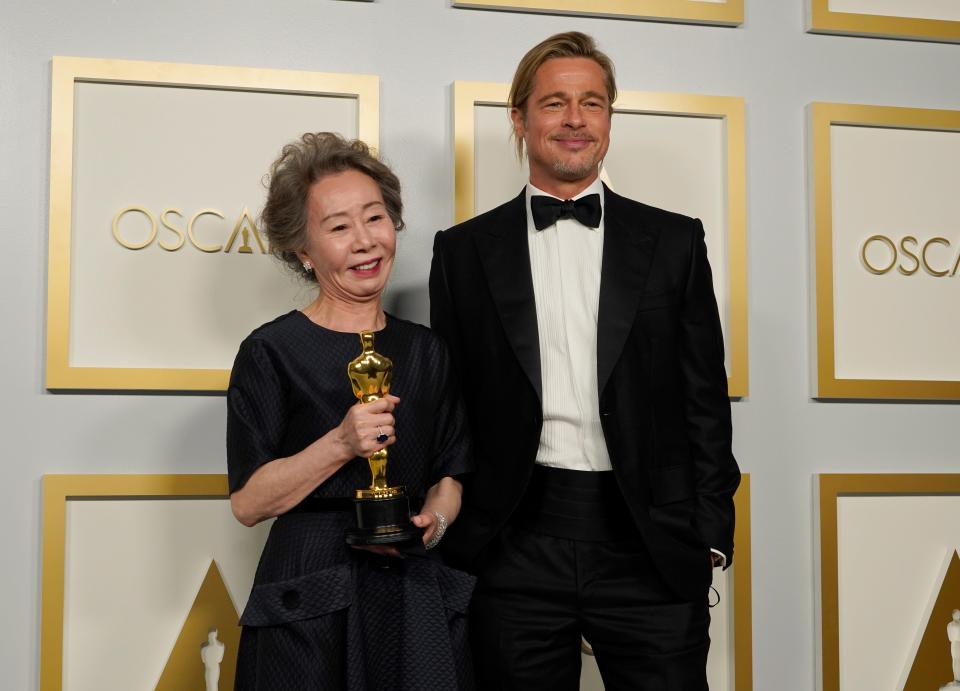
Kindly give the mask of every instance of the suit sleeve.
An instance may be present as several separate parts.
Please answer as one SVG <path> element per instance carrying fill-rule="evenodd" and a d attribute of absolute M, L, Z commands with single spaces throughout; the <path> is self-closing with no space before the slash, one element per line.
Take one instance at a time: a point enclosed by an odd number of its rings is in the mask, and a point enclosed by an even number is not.
<path fill-rule="evenodd" d="M 707 254 L 702 223 L 697 219 L 690 254 L 690 263 L 684 293 L 684 300 L 681 320 L 680 359 L 683 382 L 687 431 L 694 462 L 697 501 L 696 528 L 705 543 L 726 556 L 726 567 L 733 562 L 734 505 L 732 497 L 740 482 L 740 472 L 732 451 L 732 429 L 724 357 L 723 337 Z"/>
<path fill-rule="evenodd" d="M 432 471 L 431 485 L 437 482 L 444 476 L 459 477 L 462 481 L 464 475 L 472 472 L 474 468 L 471 439 L 469 433 L 465 409 L 460 393 L 459 385 L 453 375 L 447 346 L 442 342 L 438 342 L 436 362 L 437 388 L 439 395 L 433 417 L 434 445 L 435 459 Z"/>
<path fill-rule="evenodd" d="M 440 334 L 443 338 L 449 342 L 448 333 L 450 329 L 451 313 L 451 299 L 448 286 L 442 245 L 443 237 L 443 231 L 439 231 L 434 235 L 433 251 L 428 283 L 430 307 L 430 322 L 431 328 Z"/>
<path fill-rule="evenodd" d="M 429 281 L 430 317 L 431 327 L 448 346 L 450 359 L 450 370 L 449 375 L 450 385 L 454 390 L 462 392 L 464 387 L 461 364 L 464 357 L 464 350 L 458 322 L 457 312 L 448 279 L 447 257 L 445 255 L 444 231 L 438 231 L 435 236 Z M 472 474 L 459 477 L 465 488 L 471 483 Z"/>

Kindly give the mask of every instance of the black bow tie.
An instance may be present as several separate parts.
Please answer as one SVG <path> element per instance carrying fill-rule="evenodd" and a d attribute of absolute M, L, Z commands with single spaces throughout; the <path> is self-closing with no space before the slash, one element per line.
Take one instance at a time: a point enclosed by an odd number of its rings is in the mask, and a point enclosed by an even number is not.
<path fill-rule="evenodd" d="M 602 212 L 599 193 L 587 195 L 575 200 L 568 200 L 562 201 L 553 197 L 541 195 L 531 196 L 531 209 L 535 227 L 539 231 L 557 222 L 557 220 L 573 217 L 585 226 L 592 228 L 599 228 Z"/>

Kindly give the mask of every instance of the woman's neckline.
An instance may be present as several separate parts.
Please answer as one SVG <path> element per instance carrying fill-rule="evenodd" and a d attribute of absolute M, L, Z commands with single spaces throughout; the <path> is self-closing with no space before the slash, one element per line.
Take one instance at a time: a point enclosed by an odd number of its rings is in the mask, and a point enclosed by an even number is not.
<path fill-rule="evenodd" d="M 348 335 L 354 336 L 358 335 L 361 331 L 346 331 L 334 329 L 316 322 L 307 315 L 303 310 L 298 309 L 292 311 L 300 315 L 307 323 L 317 328 L 330 333 Z M 372 333 L 377 334 L 385 332 L 393 318 L 390 314 L 384 311 L 384 326 L 379 329 L 370 330 Z"/>

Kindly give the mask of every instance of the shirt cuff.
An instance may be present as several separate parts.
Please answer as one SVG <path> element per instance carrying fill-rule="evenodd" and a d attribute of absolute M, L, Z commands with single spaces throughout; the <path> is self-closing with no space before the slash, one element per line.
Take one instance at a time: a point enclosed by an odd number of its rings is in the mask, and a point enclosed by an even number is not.
<path fill-rule="evenodd" d="M 711 553 L 718 556 L 720 559 L 719 564 L 714 564 L 722 569 L 726 567 L 727 559 L 726 555 L 718 550 L 711 548 Z"/>

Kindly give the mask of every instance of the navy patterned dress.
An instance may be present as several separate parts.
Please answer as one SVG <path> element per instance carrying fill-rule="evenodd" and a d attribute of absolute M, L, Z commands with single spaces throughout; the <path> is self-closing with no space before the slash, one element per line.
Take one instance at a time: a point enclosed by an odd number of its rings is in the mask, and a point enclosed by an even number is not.
<path fill-rule="evenodd" d="M 465 617 L 474 582 L 471 576 L 444 566 L 435 553 L 413 548 L 404 559 L 390 559 L 347 547 L 343 532 L 355 522 L 351 510 L 313 510 L 352 496 L 354 489 L 370 486 L 370 472 L 366 459 L 355 458 L 323 483 L 299 506 L 276 519 L 263 551 L 250 597 L 240 622 L 243 626 L 234 688 L 246 690 L 450 691 L 473 688 Z M 228 390 L 227 450 L 230 492 L 240 489 L 258 467 L 275 459 L 295 454 L 338 425 L 355 401 L 345 366 L 361 352 L 358 334 L 335 332 L 317 325 L 297 310 L 256 329 L 240 346 Z M 424 327 L 387 315 L 385 328 L 375 334 L 375 348 L 395 363 L 391 391 L 401 399 L 395 411 L 397 440 L 389 449 L 388 484 L 405 486 L 415 511 L 423 501 L 426 490 L 444 476 L 456 476 L 472 470 L 464 411 L 452 378 L 447 350 L 440 339 Z"/>

